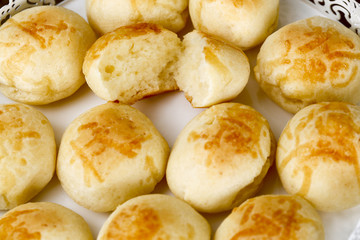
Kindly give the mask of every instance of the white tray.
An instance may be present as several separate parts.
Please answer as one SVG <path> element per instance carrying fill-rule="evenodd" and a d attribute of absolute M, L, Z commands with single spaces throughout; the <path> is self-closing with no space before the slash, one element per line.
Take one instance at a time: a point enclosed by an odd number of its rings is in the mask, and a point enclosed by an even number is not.
<path fill-rule="evenodd" d="M 193 109 L 181 92 L 172 92 L 145 99 L 133 105 L 147 115 L 166 139 L 171 147 L 177 136 L 185 125 L 195 116 L 204 109 Z M 63 132 L 71 121 L 81 113 L 95 106 L 105 103 L 105 102 L 93 94 L 88 86 L 84 85 L 72 96 L 66 99 L 50 104 L 43 106 L 36 106 L 36 108 L 46 115 L 52 124 L 56 137 L 57 145 L 59 145 Z M 249 105 L 256 109 L 267 118 L 274 133 L 277 140 L 283 128 L 292 115 L 283 110 L 266 97 L 256 82 L 252 72 L 247 86 L 243 91 L 234 101 Z M 81 215 L 89 223 L 95 240 L 103 223 L 109 215 L 109 213 L 96 213 L 86 209 L 78 205 L 71 199 L 66 194 L 61 187 L 56 175 L 44 190 L 31 201 L 44 201 L 55 202 L 71 209 Z M 332 213 L 320 213 L 325 229 L 326 239 L 331 240 L 338 240 L 347 239 L 355 227 L 360 216 L 360 206 L 340 212 Z M 280 6 L 279 27 L 297 20 L 317 15 L 322 15 L 322 12 L 315 9 L 310 2 L 289 0 L 280 0 Z M 265 180 L 265 184 L 258 194 L 278 194 L 285 193 L 276 172 L 275 168 L 271 168 Z M 74 10 L 86 19 L 85 4 L 85 0 L 68 0 L 60 6 Z M 213 231 L 215 231 L 220 223 L 229 213 L 229 212 L 218 214 L 204 214 L 211 224 Z M 256 58 L 259 48 L 256 48 L 245 52 L 249 58 L 252 70 L 256 62 Z M 171 194 L 164 179 L 156 188 L 154 192 L 160 193 Z M 0 94 L 0 104 L 13 102 Z M 186 29 L 192 29 L 191 25 L 188 25 Z M 6 212 L 0 211 L 0 216 Z"/>

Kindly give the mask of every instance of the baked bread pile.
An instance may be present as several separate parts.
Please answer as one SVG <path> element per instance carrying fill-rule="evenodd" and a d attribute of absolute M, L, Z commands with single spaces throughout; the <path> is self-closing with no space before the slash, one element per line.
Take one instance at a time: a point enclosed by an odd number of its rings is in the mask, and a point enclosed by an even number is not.
<path fill-rule="evenodd" d="M 0 218 L 0 239 L 13 239 L 16 235 L 38 239 L 93 239 L 86 221 L 69 209 L 52 203 L 27 203 L 49 183 L 55 172 L 65 193 L 79 205 L 92 211 L 110 213 L 98 236 L 98 240 L 125 239 L 211 239 L 211 230 L 216 231 L 214 239 L 324 239 L 324 231 L 318 211 L 340 211 L 360 204 L 360 107 L 356 105 L 360 99 L 360 37 L 335 21 L 320 17 L 313 17 L 289 24 L 276 31 L 279 13 L 279 0 L 192 0 L 186 1 L 86 0 L 88 23 L 75 13 L 62 7 L 38 7 L 22 11 L 0 27 L 0 92 L 20 104 L 0 105 L 0 210 L 11 210 Z M 181 91 L 192 107 L 205 109 L 185 125 L 171 148 L 161 132 L 161 126 L 156 125 L 140 110 L 131 105 L 145 98 L 176 90 Z M 104 103 L 79 112 L 63 133 L 57 154 L 54 132 L 48 119 L 36 109 L 25 104 L 40 105 L 55 102 L 72 95 L 84 82 Z M 294 114 L 280 135 L 277 143 L 271 124 L 257 109 L 236 101 L 240 93 L 245 89 L 252 74 L 247 49 L 255 50 L 259 46 L 254 75 L 261 89 L 258 94 L 265 94 L 283 109 Z M 273 164 L 288 195 L 269 195 L 257 196 Z M 220 212 L 227 215 L 217 230 L 212 229 L 205 216 Z M 152 193 L 162 179 L 170 190 L 167 195 Z"/>

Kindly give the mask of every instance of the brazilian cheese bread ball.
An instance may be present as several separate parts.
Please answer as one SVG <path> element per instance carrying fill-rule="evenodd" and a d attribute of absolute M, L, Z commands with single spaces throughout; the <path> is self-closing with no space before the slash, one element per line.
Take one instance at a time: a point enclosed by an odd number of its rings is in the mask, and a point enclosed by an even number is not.
<path fill-rule="evenodd" d="M 301 197 L 293 195 L 262 195 L 248 200 L 232 211 L 230 215 L 226 217 L 216 231 L 214 240 L 248 239 L 257 240 L 267 239 L 278 240 L 296 240 L 300 239 L 315 240 L 324 240 L 325 236 L 321 218 L 313 206 Z"/>
<path fill-rule="evenodd" d="M 161 1 L 145 0 L 86 0 L 86 11 L 89 22 L 92 27 L 98 34 L 102 35 L 108 32 L 111 32 L 119 27 L 143 22 L 147 22 L 161 25 L 166 28 L 172 31 L 177 32 L 184 28 L 188 17 L 188 13 L 187 9 L 188 5 L 188 0 L 161 0 Z"/>
<path fill-rule="evenodd" d="M 219 212 L 231 209 L 256 193 L 274 159 L 275 147 L 275 140 L 267 120 L 259 113 L 251 107 L 237 103 L 223 103 L 211 107 L 199 114 L 186 125 L 177 138 L 170 155 L 166 171 L 166 177 L 170 190 L 174 195 L 187 202 L 200 212 Z"/>
<path fill-rule="evenodd" d="M 128 105 L 110 102 L 92 108 L 77 117 L 67 128 L 62 138 L 59 151 L 57 165 L 57 174 L 63 188 L 72 199 L 79 204 L 93 211 L 102 212 L 112 211 L 120 204 L 133 197 L 151 192 L 164 175 L 169 152 L 168 144 L 148 118 L 138 110 Z"/>
<path fill-rule="evenodd" d="M 353 207 L 360 203 L 360 172 L 359 168 L 360 158 L 360 147 L 359 143 L 360 133 L 360 108 L 359 106 L 338 102 L 325 102 L 311 105 L 299 111 L 288 123 L 281 134 L 278 144 L 276 159 L 276 165 L 282 183 L 286 191 L 291 194 L 296 194 L 303 197 L 315 206 L 318 210 L 325 211 L 338 211 Z"/>
<path fill-rule="evenodd" d="M 119 206 L 110 216 L 103 225 L 99 233 L 97 240 L 114 240 L 121 239 L 125 240 L 140 239 L 169 239 L 180 240 L 184 239 L 189 240 L 210 240 L 211 232 L 210 226 L 206 219 L 186 203 L 172 196 L 160 194 L 150 194 L 133 198 Z"/>
<path fill-rule="evenodd" d="M 9 98 L 16 101 L 29 104 L 37 105 L 50 103 L 67 97 L 73 94 L 79 87 L 85 83 L 85 78 L 81 71 L 84 58 L 86 52 L 96 39 L 95 34 L 88 24 L 80 15 L 66 8 L 54 6 L 40 6 L 27 9 L 17 14 L 4 23 L 0 28 L 0 92 Z"/>
<path fill-rule="evenodd" d="M 41 191 L 49 182 L 52 178 L 54 173 L 56 162 L 56 146 L 54 132 L 49 120 L 39 111 L 32 107 L 22 104 L 2 104 L 0 107 L 0 198 L 0 210 L 6 210 L 27 202 Z"/>
<path fill-rule="evenodd" d="M 175 33 L 164 28 L 159 25 L 147 23 L 140 23 L 121 27 L 100 37 L 88 51 L 85 57 L 83 68 L 87 83 L 96 95 L 107 101 L 117 101 L 128 104 L 132 104 L 146 97 L 178 89 L 173 74 L 181 47 L 181 41 Z"/>
<path fill-rule="evenodd" d="M 4 214 L 0 219 L 0 239 L 5 240 L 62 240 L 66 239 L 87 240 L 92 240 L 93 238 L 89 227 L 85 220 L 79 215 L 73 211 L 56 203 L 46 202 L 36 202 L 32 203 L 28 203 L 18 206 Z"/>
<path fill-rule="evenodd" d="M 279 10 L 279 0 L 202 0 L 189 0 L 189 9 L 190 15 L 194 28 L 201 31 L 214 36 L 224 41 L 232 44 L 244 50 L 254 47 L 264 41 L 277 27 Z"/>
<path fill-rule="evenodd" d="M 261 48 L 257 58 L 257 64 L 254 69 L 256 79 L 263 90 L 273 101 L 288 112 L 295 113 L 306 106 L 314 103 L 326 101 L 339 101 L 357 104 L 360 100 L 360 40 L 359 36 L 341 24 L 333 20 L 326 18 L 317 16 L 301 20 L 287 25 L 277 31 L 267 38 Z"/>

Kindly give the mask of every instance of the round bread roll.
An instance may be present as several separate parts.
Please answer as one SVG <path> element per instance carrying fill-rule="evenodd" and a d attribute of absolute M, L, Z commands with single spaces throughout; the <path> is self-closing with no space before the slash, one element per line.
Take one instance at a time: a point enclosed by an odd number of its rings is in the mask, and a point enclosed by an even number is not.
<path fill-rule="evenodd" d="M 174 64 L 177 60 L 181 47 L 181 41 L 176 34 L 163 28 L 159 25 L 144 23 L 140 23 L 132 25 L 121 27 L 114 31 L 106 34 L 97 40 L 87 53 L 84 61 L 83 70 L 88 84 L 95 94 L 101 98 L 108 101 L 113 101 L 117 100 L 123 103 L 131 104 L 145 97 L 158 94 L 163 92 L 177 90 L 178 88 L 173 76 L 174 68 Z"/>
<path fill-rule="evenodd" d="M 183 50 L 179 58 L 177 70 L 175 76 L 176 82 L 180 89 L 185 92 L 185 95 L 193 107 L 207 107 L 219 103 L 231 100 L 240 94 L 246 85 L 248 81 L 250 73 L 250 67 L 249 62 L 245 54 L 239 49 L 234 48 L 222 42 L 211 38 L 207 35 L 201 32 L 194 30 L 184 36 L 183 45 Z"/>
<path fill-rule="evenodd" d="M 96 32 L 102 35 L 112 31 L 119 27 L 142 22 L 147 22 L 161 25 L 166 28 L 172 31 L 177 32 L 184 28 L 188 17 L 188 13 L 187 9 L 188 5 L 188 0 L 162 0 L 160 1 L 146 0 L 86 0 L 86 10 L 88 19 L 90 24 Z"/>
<path fill-rule="evenodd" d="M 239 207 L 234 209 L 231 213 L 222 223 L 217 230 L 215 234 L 214 240 L 246 239 L 259 240 L 266 239 L 279 240 L 283 239 L 290 240 L 306 239 L 307 240 L 324 240 L 325 236 L 321 218 L 315 209 L 306 201 L 299 196 L 279 195 L 264 195 L 247 200 Z"/>
<path fill-rule="evenodd" d="M 84 77 L 81 71 L 83 60 L 86 52 L 96 38 L 95 34 L 85 20 L 75 12 L 61 7 L 51 6 L 43 6 L 27 9 L 17 14 L 0 27 L 0 90 L 4 95 L 13 100 L 29 104 L 47 104 L 72 95 L 85 81 Z"/>
<path fill-rule="evenodd" d="M 186 125 L 177 138 L 170 155 L 166 172 L 167 182 L 172 193 L 187 202 L 200 212 L 219 212 L 231 209 L 253 195 L 259 188 L 261 183 L 274 159 L 275 145 L 275 140 L 268 123 L 264 117 L 251 107 L 237 103 L 223 103 L 209 108 L 198 115 Z"/>
<path fill-rule="evenodd" d="M 189 240 L 210 240 L 211 230 L 209 224 L 204 217 L 197 212 L 190 206 L 184 202 L 174 197 L 161 194 L 151 194 L 137 197 L 130 200 L 119 206 L 110 216 L 106 221 L 100 231 L 97 240 L 114 240 L 121 239 L 125 240 L 138 239 L 167 239 L 180 240 L 184 239 Z"/>
<path fill-rule="evenodd" d="M 194 28 L 201 31 L 217 37 L 221 39 L 245 50 L 253 47 L 264 41 L 266 37 L 272 33 L 276 29 L 278 21 L 279 4 L 279 0 L 243 0 L 239 1 L 223 0 L 189 0 L 189 9 L 190 15 Z"/>
<path fill-rule="evenodd" d="M 257 81 L 266 94 L 275 102 L 287 111 L 295 113 L 306 106 L 317 102 L 328 101 L 342 101 L 357 104 L 360 100 L 360 38 L 353 32 L 338 22 L 322 17 L 313 17 L 302 20 L 290 24 L 282 28 L 268 37 L 262 46 L 257 58 L 257 65 L 254 70 Z"/>
<path fill-rule="evenodd" d="M 107 103 L 93 108 L 82 114 L 71 123 L 64 133 L 59 150 L 57 166 L 57 173 L 62 186 L 69 196 L 79 204 L 91 210 L 101 212 L 113 211 L 119 204 L 133 197 L 151 192 L 155 186 L 164 176 L 169 150 L 168 144 L 148 118 L 138 110 L 130 106 L 116 103 Z"/>
<path fill-rule="evenodd" d="M 8 212 L 0 218 L 0 239 L 5 240 L 63 240 L 67 239 L 86 240 L 92 240 L 93 238 L 88 225 L 81 216 L 69 209 L 58 204 L 47 202 L 37 202 L 35 203 L 29 203 L 21 205 Z"/>
<path fill-rule="evenodd" d="M 48 183 L 54 174 L 56 157 L 56 146 L 54 134 L 51 124 L 43 114 L 34 108 L 21 104 L 9 104 L 7 105 L 0 105 L 0 197 L 0 210 L 5 210 L 13 208 L 28 201 L 40 192 Z"/>
<path fill-rule="evenodd" d="M 302 196 L 310 202 L 318 209 L 322 211 L 338 211 L 352 207 L 360 203 L 360 147 L 359 143 L 360 135 L 360 107 L 344 103 L 334 102 L 329 103 L 320 103 L 311 105 L 301 110 L 290 120 L 280 136 L 278 145 L 276 163 L 281 181 L 286 191 L 291 194 L 296 194 Z"/>

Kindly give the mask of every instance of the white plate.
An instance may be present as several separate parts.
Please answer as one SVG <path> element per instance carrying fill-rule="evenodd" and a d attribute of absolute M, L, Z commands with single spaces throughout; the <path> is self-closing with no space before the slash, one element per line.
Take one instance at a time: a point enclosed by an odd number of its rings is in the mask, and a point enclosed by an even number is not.
<path fill-rule="evenodd" d="M 166 139 L 171 147 L 177 136 L 185 125 L 195 116 L 204 109 L 193 109 L 181 92 L 172 92 L 145 99 L 133 105 L 147 115 Z M 105 103 L 105 102 L 93 94 L 85 84 L 75 94 L 68 98 L 54 103 L 43 106 L 36 106 L 36 108 L 46 115 L 52 124 L 55 132 L 57 144 L 59 145 L 63 132 L 71 121 L 81 113 L 95 106 Z M 267 118 L 274 133 L 277 139 L 285 125 L 292 115 L 283 110 L 266 97 L 256 82 L 252 72 L 248 84 L 244 90 L 234 101 L 249 105 L 256 109 Z M 109 215 L 109 213 L 96 213 L 86 209 L 78 205 L 71 199 L 67 195 L 62 189 L 56 176 L 55 176 L 45 189 L 31 201 L 46 201 L 58 203 L 71 209 L 81 215 L 87 221 L 90 226 L 95 240 L 103 223 Z M 360 218 L 360 206 L 340 212 L 332 213 L 320 213 L 325 227 L 326 239 L 331 240 L 338 240 L 347 239 L 356 225 L 358 218 Z M 322 14 L 307 4 L 301 1 L 287 0 L 280 0 L 280 8 L 279 27 L 300 19 Z M 280 181 L 274 168 L 272 168 L 265 179 L 265 183 L 259 194 L 276 194 L 285 193 L 281 185 Z M 74 10 L 86 19 L 85 4 L 85 0 L 69 0 L 61 6 Z M 211 224 L 213 231 L 215 231 L 220 223 L 229 213 L 229 212 L 218 214 L 204 214 Z M 256 61 L 256 57 L 259 47 L 246 52 L 253 70 Z M 164 179 L 156 188 L 154 192 L 161 193 L 171 194 Z M 10 103 L 13 102 L 0 94 L 0 103 Z M 0 211 L 0 216 L 6 212 Z M 192 28 L 189 25 L 187 29 Z"/>

